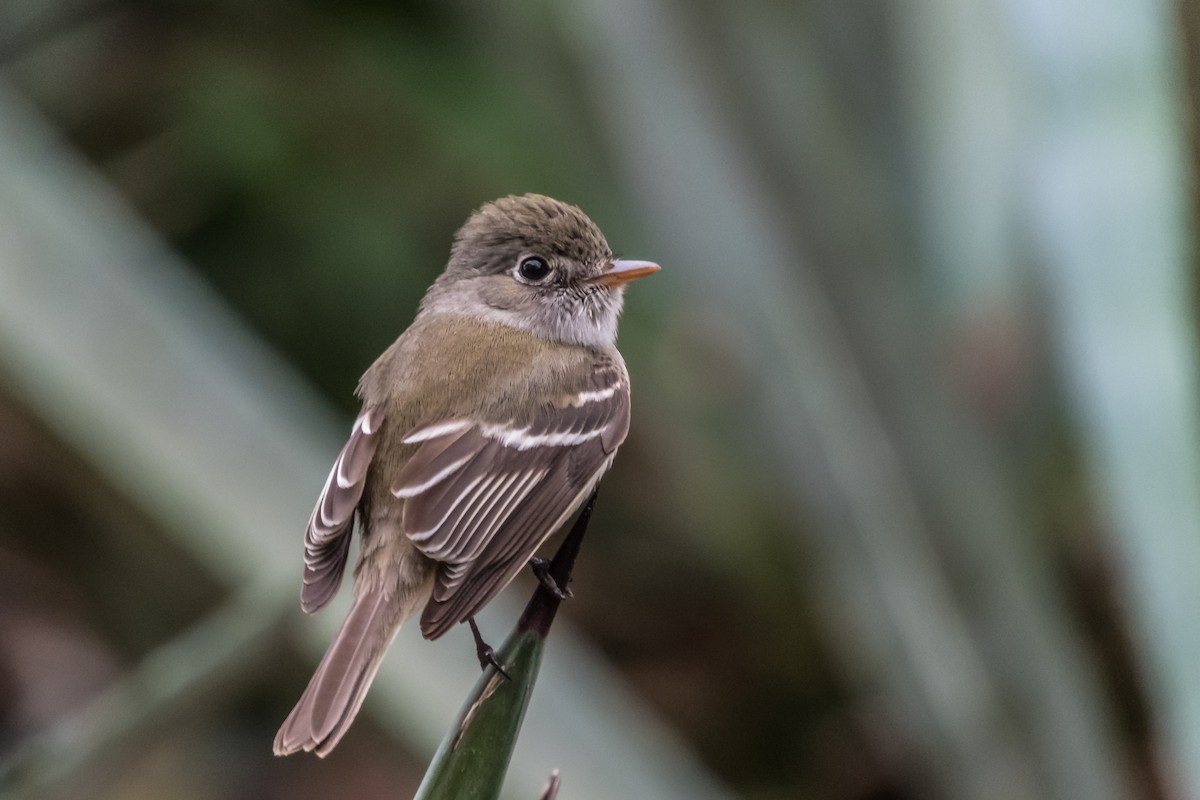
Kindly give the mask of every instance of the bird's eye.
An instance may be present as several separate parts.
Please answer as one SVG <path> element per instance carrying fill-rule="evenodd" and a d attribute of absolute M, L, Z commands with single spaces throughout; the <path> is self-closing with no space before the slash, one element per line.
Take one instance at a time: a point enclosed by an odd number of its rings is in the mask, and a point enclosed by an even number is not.
<path fill-rule="evenodd" d="M 544 259 L 537 256 L 530 256 L 521 260 L 517 269 L 519 276 L 523 279 L 530 282 L 538 282 L 546 278 L 550 274 L 551 269 Z"/>

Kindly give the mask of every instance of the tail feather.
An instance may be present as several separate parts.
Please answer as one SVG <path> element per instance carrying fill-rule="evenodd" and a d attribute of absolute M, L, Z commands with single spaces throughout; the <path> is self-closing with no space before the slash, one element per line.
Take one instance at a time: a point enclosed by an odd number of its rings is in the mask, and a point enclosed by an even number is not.
<path fill-rule="evenodd" d="M 357 597 L 339 632 L 320 663 L 302 696 L 279 730 L 274 742 L 275 755 L 288 755 L 303 750 L 323 757 L 330 752 L 346 732 L 359 710 L 387 649 L 405 616 L 403 608 L 384 592 L 370 592 Z"/>

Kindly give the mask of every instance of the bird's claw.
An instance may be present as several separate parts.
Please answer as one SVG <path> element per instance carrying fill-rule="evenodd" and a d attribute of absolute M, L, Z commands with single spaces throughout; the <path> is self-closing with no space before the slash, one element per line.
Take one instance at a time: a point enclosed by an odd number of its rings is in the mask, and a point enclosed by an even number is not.
<path fill-rule="evenodd" d="M 489 646 L 485 646 L 482 650 L 477 650 L 477 655 L 479 659 L 481 670 L 486 670 L 488 666 L 495 668 L 498 673 L 508 680 L 511 680 L 511 676 L 507 672 L 503 664 L 497 657 L 493 649 Z"/>
<path fill-rule="evenodd" d="M 546 559 L 534 556 L 529 561 L 529 565 L 537 578 L 540 584 L 556 598 L 561 601 L 575 596 L 569 587 L 561 587 L 549 572 L 550 562 Z"/>
<path fill-rule="evenodd" d="M 504 666 L 497 656 L 493 648 L 484 641 L 473 617 L 467 619 L 475 641 L 476 653 L 481 669 L 485 671 L 490 666 L 495 668 L 497 672 L 508 680 L 512 680 Z"/>

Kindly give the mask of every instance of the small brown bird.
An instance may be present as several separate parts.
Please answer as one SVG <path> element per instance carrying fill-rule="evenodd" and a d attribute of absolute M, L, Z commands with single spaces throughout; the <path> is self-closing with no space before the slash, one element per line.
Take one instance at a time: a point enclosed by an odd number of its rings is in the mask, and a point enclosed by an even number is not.
<path fill-rule="evenodd" d="M 529 562 L 540 545 L 573 513 L 611 464 L 630 424 L 629 375 L 614 342 L 626 283 L 659 270 L 655 263 L 615 259 L 602 233 L 580 209 L 541 195 L 502 198 L 479 209 L 456 234 L 447 268 L 426 293 L 413 324 L 369 368 L 357 386 L 363 409 L 324 486 L 306 530 L 302 609 L 311 614 L 326 605 L 340 587 L 356 516 L 361 530 L 361 554 L 354 572 L 354 605 L 297 704 L 275 737 L 274 752 L 280 756 L 303 750 L 326 756 L 344 735 L 360 707 L 387 648 L 403 621 L 423 606 L 421 632 L 434 640 L 458 623 L 469 621 Z"/>

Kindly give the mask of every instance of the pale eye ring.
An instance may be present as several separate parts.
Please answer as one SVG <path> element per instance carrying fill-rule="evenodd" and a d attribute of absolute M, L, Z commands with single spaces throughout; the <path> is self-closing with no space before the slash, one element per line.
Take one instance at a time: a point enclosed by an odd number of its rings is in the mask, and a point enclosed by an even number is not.
<path fill-rule="evenodd" d="M 522 280 L 532 283 L 539 283 L 551 274 L 551 268 L 544 259 L 538 256 L 527 256 L 520 261 L 516 269 L 517 274 Z"/>

